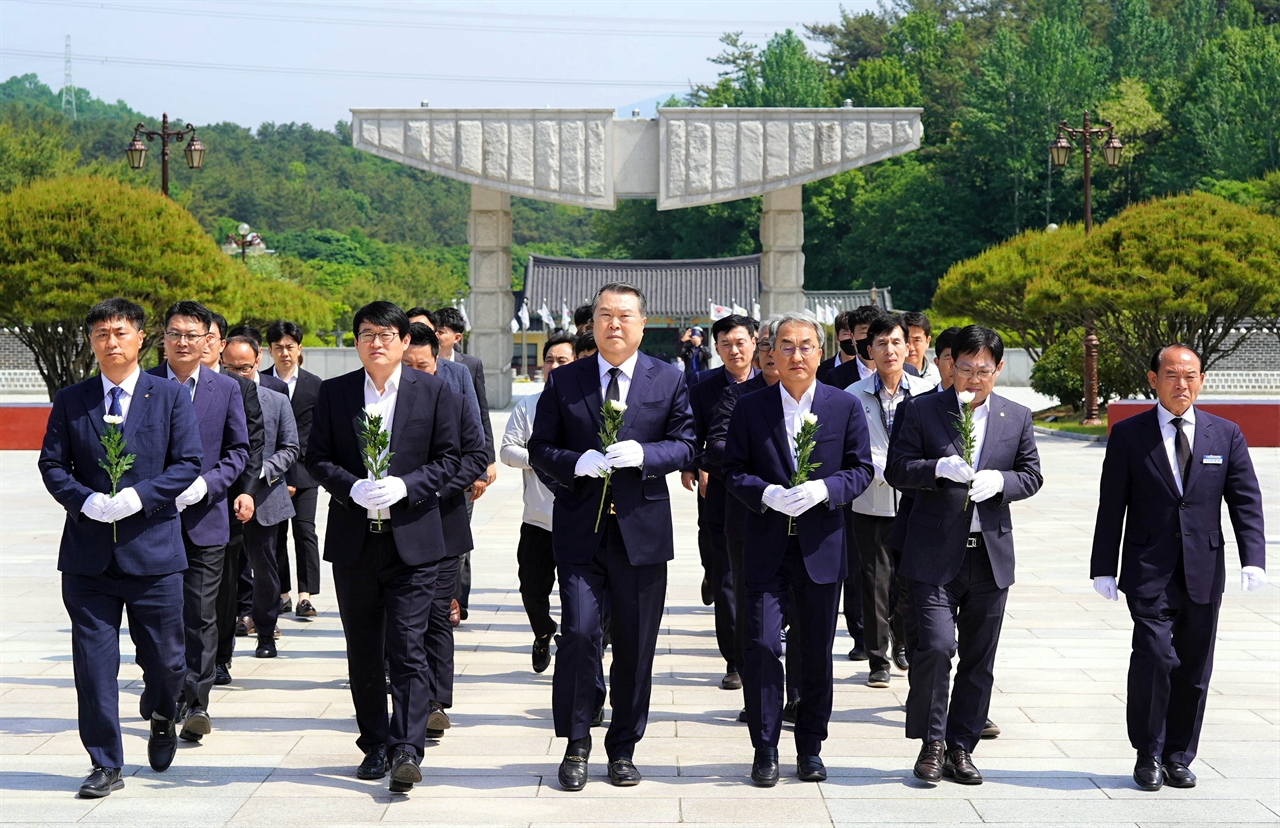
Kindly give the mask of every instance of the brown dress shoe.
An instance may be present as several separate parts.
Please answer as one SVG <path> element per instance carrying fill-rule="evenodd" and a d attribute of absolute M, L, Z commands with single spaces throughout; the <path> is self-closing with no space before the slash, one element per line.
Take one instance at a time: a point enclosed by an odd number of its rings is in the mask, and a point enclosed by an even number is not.
<path fill-rule="evenodd" d="M 943 741 L 925 742 L 913 768 L 915 778 L 930 782 L 937 782 L 941 778 L 945 747 Z"/>
<path fill-rule="evenodd" d="M 972 762 L 970 754 L 965 749 L 956 748 L 946 752 L 942 770 L 942 774 L 960 784 L 971 785 L 982 785 L 983 779 L 981 774 Z"/>
<path fill-rule="evenodd" d="M 449 622 L 452 627 L 458 627 L 462 620 L 461 616 L 460 605 L 456 599 L 452 599 L 449 612 Z"/>

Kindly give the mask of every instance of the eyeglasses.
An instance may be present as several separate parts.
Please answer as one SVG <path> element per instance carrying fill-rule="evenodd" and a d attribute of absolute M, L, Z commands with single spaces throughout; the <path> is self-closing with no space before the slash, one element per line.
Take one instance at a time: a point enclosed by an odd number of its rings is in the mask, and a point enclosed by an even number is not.
<path fill-rule="evenodd" d="M 757 346 L 757 350 L 762 351 L 772 351 L 772 341 L 766 338 L 758 339 Z"/>
<path fill-rule="evenodd" d="M 782 356 L 786 358 L 792 357 L 795 353 L 799 352 L 801 356 L 807 358 L 819 349 L 818 345 L 808 344 L 803 344 L 798 346 L 790 345 L 786 345 L 778 346 L 775 350 Z"/>
<path fill-rule="evenodd" d="M 988 380 L 997 374 L 995 370 L 986 368 L 980 369 L 976 369 L 972 366 L 964 366 L 956 365 L 953 370 L 954 376 L 964 379 L 975 377 L 984 381 Z"/>
<path fill-rule="evenodd" d="M 357 340 L 362 344 L 369 345 L 373 343 L 375 339 L 383 345 L 388 345 L 395 340 L 401 338 L 399 332 L 392 330 L 388 330 L 377 333 L 366 331 L 362 332 L 357 336 Z"/>
<path fill-rule="evenodd" d="M 210 336 L 210 333 L 183 333 L 173 330 L 167 330 L 164 335 L 166 340 L 175 343 L 185 343 L 194 344 L 206 339 Z"/>

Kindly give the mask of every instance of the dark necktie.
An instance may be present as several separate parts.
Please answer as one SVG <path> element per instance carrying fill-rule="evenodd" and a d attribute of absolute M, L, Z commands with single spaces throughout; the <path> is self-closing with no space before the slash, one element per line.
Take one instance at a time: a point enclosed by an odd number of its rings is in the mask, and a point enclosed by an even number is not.
<path fill-rule="evenodd" d="M 124 390 L 119 387 L 112 387 L 109 392 L 111 398 L 107 414 L 113 416 L 123 416 L 120 398 Z"/>
<path fill-rule="evenodd" d="M 1186 420 L 1180 417 L 1175 417 L 1170 421 L 1175 428 L 1175 455 L 1184 491 L 1189 474 L 1191 454 L 1189 440 L 1183 429 Z"/>
<path fill-rule="evenodd" d="M 608 373 L 610 377 L 606 390 L 605 397 L 607 401 L 620 401 L 620 390 L 618 378 L 621 373 L 621 369 L 617 367 L 609 368 Z"/>

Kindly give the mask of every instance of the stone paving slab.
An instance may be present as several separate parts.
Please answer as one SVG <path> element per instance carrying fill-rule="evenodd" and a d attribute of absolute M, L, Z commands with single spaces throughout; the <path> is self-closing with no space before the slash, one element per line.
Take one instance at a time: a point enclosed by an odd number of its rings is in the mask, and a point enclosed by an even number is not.
<path fill-rule="evenodd" d="M 520 514 L 519 476 L 507 468 L 476 507 L 473 591 L 469 619 L 458 631 L 454 724 L 441 741 L 427 743 L 423 782 L 408 797 L 389 795 L 385 783 L 356 780 L 355 723 L 346 681 L 344 647 L 327 564 L 314 621 L 283 619 L 279 659 L 257 661 L 244 641 L 232 667 L 234 682 L 211 696 L 214 732 L 198 745 L 183 744 L 172 769 L 158 775 L 145 766 L 145 725 L 135 717 L 142 681 L 127 634 L 122 635 L 121 702 L 127 762 L 125 788 L 102 801 L 80 801 L 73 794 L 89 763 L 78 738 L 69 628 L 54 567 L 62 516 L 39 484 L 33 451 L 0 454 L 0 824 L 265 825 L 305 826 L 407 824 L 537 826 L 705 824 L 815 826 L 995 823 L 1004 826 L 1090 826 L 1247 825 L 1280 823 L 1280 587 L 1245 596 L 1235 588 L 1237 563 L 1230 543 L 1216 667 L 1193 791 L 1140 792 L 1130 782 L 1133 759 L 1124 731 L 1125 676 L 1131 627 L 1124 605 L 1107 603 L 1093 594 L 1086 574 L 1102 447 L 1094 444 L 1040 437 L 1046 485 L 1036 498 L 1014 506 L 1019 561 L 998 658 L 992 712 L 1004 733 L 977 748 L 975 760 L 988 779 L 983 786 L 923 785 L 909 775 L 918 746 L 901 734 L 907 679 L 895 671 L 890 690 L 866 688 L 866 664 L 846 661 L 847 635 L 837 639 L 835 712 L 824 752 L 831 778 L 818 786 L 795 779 L 793 746 L 783 737 L 783 781 L 773 790 L 754 789 L 746 780 L 752 751 L 744 726 L 734 722 L 742 696 L 717 688 L 723 665 L 716 651 L 712 611 L 697 600 L 700 569 L 692 541 L 684 539 L 669 572 L 668 610 L 659 641 L 650 726 L 635 755 L 646 781 L 636 788 L 614 789 L 597 761 L 585 792 L 560 791 L 554 777 L 563 742 L 554 738 L 550 718 L 551 671 L 537 676 L 529 668 L 530 635 L 514 577 Z M 1280 449 L 1253 450 L 1266 501 L 1269 552 L 1280 553 Z M 676 538 L 692 539 L 696 532 L 695 501 L 672 481 Z M 496 412 L 493 425 L 500 434 L 507 415 Z"/>

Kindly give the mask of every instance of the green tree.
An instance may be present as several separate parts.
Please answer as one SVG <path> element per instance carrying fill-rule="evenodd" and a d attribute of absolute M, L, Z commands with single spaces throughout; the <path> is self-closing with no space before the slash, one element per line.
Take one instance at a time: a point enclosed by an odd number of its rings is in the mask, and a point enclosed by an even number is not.
<path fill-rule="evenodd" d="M 5 110 L 0 118 L 0 193 L 8 192 L 19 186 L 38 179 L 63 175 L 74 169 L 79 159 L 79 151 L 67 148 L 68 136 L 61 117 L 56 117 L 47 109 L 29 107 L 21 104 Z"/>
<path fill-rule="evenodd" d="M 1039 393 L 1057 398 L 1061 404 L 1068 405 L 1077 413 L 1083 408 L 1084 392 L 1082 330 L 1073 329 L 1066 332 L 1046 350 L 1034 364 L 1031 373 L 1031 388 Z M 1130 398 L 1148 387 L 1144 374 L 1135 371 L 1121 360 L 1114 342 L 1107 338 L 1099 341 L 1097 357 L 1098 394 L 1103 404 L 1112 399 Z"/>

